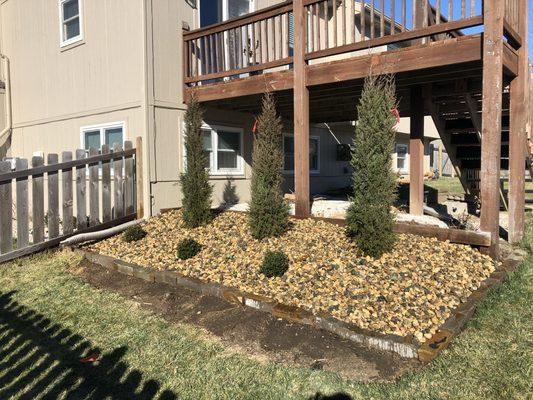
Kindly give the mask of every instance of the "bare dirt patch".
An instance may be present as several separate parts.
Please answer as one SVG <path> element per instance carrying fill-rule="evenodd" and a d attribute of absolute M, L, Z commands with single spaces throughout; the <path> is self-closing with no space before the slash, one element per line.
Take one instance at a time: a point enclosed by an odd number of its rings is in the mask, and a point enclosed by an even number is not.
<path fill-rule="evenodd" d="M 419 367 L 420 363 L 414 360 L 406 360 L 390 353 L 373 350 L 341 338 L 331 333 L 306 325 L 284 321 L 273 317 L 269 314 L 246 307 L 238 306 L 215 297 L 201 295 L 195 292 L 161 283 L 151 283 L 107 269 L 83 260 L 81 264 L 71 269 L 73 274 L 95 287 L 113 291 L 136 302 L 142 307 L 160 315 L 171 323 L 186 323 L 202 328 L 214 336 L 230 349 L 245 353 L 259 360 L 268 361 L 336 372 L 348 378 L 366 382 L 371 381 L 392 381 L 408 371 Z"/>

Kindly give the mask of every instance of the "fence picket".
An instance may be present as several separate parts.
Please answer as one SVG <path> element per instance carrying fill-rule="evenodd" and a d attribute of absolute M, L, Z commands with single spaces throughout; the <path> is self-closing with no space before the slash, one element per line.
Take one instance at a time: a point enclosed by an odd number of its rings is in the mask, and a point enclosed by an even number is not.
<path fill-rule="evenodd" d="M 89 165 L 89 205 L 90 209 L 89 214 L 89 226 L 94 226 L 99 224 L 99 175 L 99 163 Z M 94 148 L 90 148 L 89 152 L 89 156 L 95 156 L 99 154 L 98 149 Z"/>
<path fill-rule="evenodd" d="M 18 249 L 26 247 L 29 243 L 29 229 L 28 206 L 28 177 L 25 177 L 16 179 L 16 205 L 17 227 L 17 247 Z M 28 169 L 28 159 L 16 159 L 16 170 L 19 171 Z"/>
<path fill-rule="evenodd" d="M 36 244 L 44 241 L 44 217 L 45 219 L 44 210 L 44 181 L 43 174 L 40 174 L 32 176 L 32 207 L 33 243 Z M 43 166 L 43 157 L 35 156 L 32 159 L 32 168 Z"/>
<path fill-rule="evenodd" d="M 118 158 L 113 161 L 114 185 L 114 218 L 120 218 L 124 216 L 123 179 L 123 158 Z M 122 145 L 118 143 L 114 143 L 114 152 L 122 151 Z"/>
<path fill-rule="evenodd" d="M 110 174 L 111 167 L 110 165 L 111 161 L 102 161 L 102 217 L 104 223 L 112 220 L 111 194 L 111 172 Z M 101 150 L 102 154 L 109 154 L 110 150 L 108 145 L 103 145 Z"/>
<path fill-rule="evenodd" d="M 77 229 L 82 229 L 87 227 L 86 194 L 86 166 L 84 165 L 76 168 L 76 225 Z M 86 158 L 86 152 L 82 149 L 78 149 L 76 152 L 76 159 L 81 159 Z"/>
<path fill-rule="evenodd" d="M 124 193 L 125 215 L 128 215 L 134 212 L 133 191 L 134 160 L 132 155 L 128 157 L 125 157 L 125 172 L 124 189 Z M 124 145 L 124 150 L 129 150 L 133 148 L 132 141 L 126 141 Z"/>
<path fill-rule="evenodd" d="M 0 182 L 0 254 L 10 252 L 13 248 L 12 225 L 12 197 L 11 180 L 3 182 Z M 11 172 L 11 163 L 8 161 L 0 161 L 0 173 L 4 173 Z"/>
<path fill-rule="evenodd" d="M 63 234 L 70 234 L 74 231 L 73 210 L 73 183 L 72 168 L 67 168 L 62 170 L 62 198 L 63 220 Z M 67 162 L 72 160 L 72 152 L 62 152 L 62 162 Z"/>
<path fill-rule="evenodd" d="M 58 171 L 48 172 L 48 235 L 50 239 L 54 238 L 59 236 L 59 190 Z M 48 154 L 47 159 L 47 165 L 58 164 L 58 154 Z"/>

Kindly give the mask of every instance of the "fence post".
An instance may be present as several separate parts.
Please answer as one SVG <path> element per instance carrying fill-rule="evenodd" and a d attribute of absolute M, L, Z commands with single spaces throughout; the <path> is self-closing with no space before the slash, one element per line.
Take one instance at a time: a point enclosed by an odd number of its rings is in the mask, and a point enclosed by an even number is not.
<path fill-rule="evenodd" d="M 136 163 L 135 167 L 136 181 L 136 204 L 137 218 L 139 219 L 144 218 L 144 209 L 143 176 L 143 148 L 142 137 L 136 137 L 136 150 L 135 159 Z"/>

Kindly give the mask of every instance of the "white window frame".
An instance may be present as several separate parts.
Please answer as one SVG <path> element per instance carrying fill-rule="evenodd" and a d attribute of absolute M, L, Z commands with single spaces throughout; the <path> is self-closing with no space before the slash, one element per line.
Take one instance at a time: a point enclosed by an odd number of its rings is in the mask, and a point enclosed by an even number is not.
<path fill-rule="evenodd" d="M 64 47 L 82 41 L 84 38 L 83 8 L 83 0 L 78 0 L 78 6 L 79 12 L 78 16 L 79 20 L 80 32 L 77 36 L 67 39 L 64 36 L 64 27 L 65 21 L 63 17 L 63 4 L 70 0 L 58 0 L 59 16 L 59 25 L 60 43 L 60 47 Z"/>
<path fill-rule="evenodd" d="M 396 154 L 395 161 L 395 170 L 399 172 L 407 173 L 409 170 L 409 148 L 408 144 L 404 143 L 395 143 L 395 156 Z M 406 148 L 405 149 L 404 168 L 398 168 L 398 158 L 399 160 L 398 153 L 399 155 L 398 148 L 400 147 Z"/>
<path fill-rule="evenodd" d="M 223 125 L 211 125 L 203 123 L 200 130 L 207 130 L 211 131 L 211 156 L 209 159 L 209 166 L 208 170 L 210 176 L 244 176 L 244 160 L 243 156 L 244 148 L 244 131 L 242 128 L 225 126 Z M 218 169 L 218 131 L 234 132 L 239 134 L 239 138 L 240 154 L 237 154 L 237 168 L 233 169 Z M 185 171 L 186 165 L 185 133 L 185 125 L 183 125 L 183 143 L 182 147 L 183 151 L 183 168 Z"/>
<path fill-rule="evenodd" d="M 88 152 L 88 149 L 85 149 L 85 132 L 100 130 L 100 141 L 101 147 L 105 142 L 105 130 L 115 128 L 121 128 L 122 130 L 123 139 L 122 144 L 127 140 L 126 129 L 126 125 L 125 121 L 118 121 L 120 122 L 107 123 L 92 125 L 84 126 L 80 128 L 80 138 L 81 148 Z M 112 148 L 109 149 L 112 150 Z"/>
<path fill-rule="evenodd" d="M 317 147 L 317 168 L 315 169 L 310 169 L 310 174 L 320 174 L 321 154 L 321 147 L 320 136 L 312 135 L 310 135 L 309 138 L 310 139 L 316 140 L 318 144 Z M 282 145 L 283 157 L 285 157 L 285 137 L 289 137 L 294 139 L 294 135 L 292 134 L 283 134 L 283 141 Z M 283 173 L 288 175 L 292 175 L 294 174 L 294 170 L 287 170 L 285 169 L 285 165 L 283 165 Z M 296 149 L 295 147 L 295 151 L 296 153 Z"/>

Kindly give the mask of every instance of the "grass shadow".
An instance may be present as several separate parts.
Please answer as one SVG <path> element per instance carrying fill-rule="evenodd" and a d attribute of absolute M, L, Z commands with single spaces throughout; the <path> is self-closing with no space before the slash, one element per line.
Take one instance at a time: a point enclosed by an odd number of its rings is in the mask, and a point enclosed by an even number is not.
<path fill-rule="evenodd" d="M 14 292 L 0 293 L 0 398 L 32 399 L 39 396 L 44 399 L 66 398 L 71 399 L 124 399 L 145 400 L 152 399 L 169 400 L 179 398 L 176 394 L 168 390 L 161 391 L 160 384 L 154 380 L 143 380 L 142 372 L 130 369 L 124 359 L 128 347 L 119 347 L 108 353 L 101 354 L 100 350 L 92 346 L 89 341 L 13 300 Z"/>

